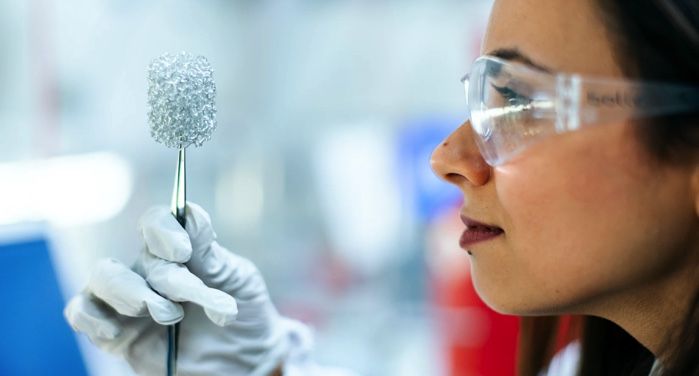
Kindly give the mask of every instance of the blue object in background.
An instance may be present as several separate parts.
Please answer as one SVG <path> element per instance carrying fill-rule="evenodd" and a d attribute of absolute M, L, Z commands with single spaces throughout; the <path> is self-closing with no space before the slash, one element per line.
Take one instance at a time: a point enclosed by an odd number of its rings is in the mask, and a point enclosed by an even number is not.
<path fill-rule="evenodd" d="M 458 188 L 437 178 L 431 169 L 430 158 L 433 150 L 452 132 L 463 122 L 463 117 L 451 116 L 425 116 L 408 120 L 398 135 L 398 159 L 400 167 L 400 177 L 404 196 L 408 198 L 418 218 L 424 222 L 428 222 L 444 210 L 454 207 L 461 201 L 462 195 Z"/>
<path fill-rule="evenodd" d="M 50 244 L 42 233 L 37 233 L 8 241 L 0 237 L 0 376 L 30 375 L 88 375 L 79 350 L 76 339 L 63 317 L 64 301 L 59 288 L 57 277 L 52 264 L 50 252 Z"/>

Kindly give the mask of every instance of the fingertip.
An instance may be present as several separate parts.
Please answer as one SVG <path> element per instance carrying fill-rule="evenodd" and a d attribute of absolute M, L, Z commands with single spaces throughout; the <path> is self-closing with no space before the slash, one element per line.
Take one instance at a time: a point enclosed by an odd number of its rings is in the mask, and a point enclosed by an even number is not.
<path fill-rule="evenodd" d="M 113 318 L 89 298 L 82 294 L 71 299 L 65 308 L 63 313 L 66 320 L 74 331 L 83 333 L 92 338 L 98 338 L 106 340 L 114 340 L 121 332 L 119 326 L 115 323 Z"/>
<path fill-rule="evenodd" d="M 141 231 L 148 250 L 157 257 L 170 261 L 178 263 L 184 263 L 190 260 L 192 252 L 192 248 L 188 233 L 182 227 L 173 215 L 165 207 L 153 207 L 146 212 L 141 220 Z"/>
<path fill-rule="evenodd" d="M 210 218 L 209 214 L 203 208 L 203 207 L 196 203 L 189 201 L 188 200 L 186 205 L 188 210 L 186 211 L 186 215 L 191 216 L 194 218 L 198 218 L 206 220 L 209 220 Z"/>
<path fill-rule="evenodd" d="M 70 299 L 66 305 L 63 310 L 63 315 L 65 319 L 72 328 L 73 330 L 77 330 L 75 323 L 76 308 L 79 303 L 79 299 L 81 298 L 81 294 Z"/>
<path fill-rule="evenodd" d="M 222 327 L 228 326 L 237 321 L 237 313 L 234 314 L 228 313 L 215 312 L 205 308 L 205 312 L 208 318 L 217 326 Z"/>
<path fill-rule="evenodd" d="M 211 289 L 211 292 L 205 304 L 202 304 L 206 314 L 212 322 L 221 327 L 229 325 L 236 321 L 238 313 L 237 303 L 235 299 L 222 291 Z"/>
<path fill-rule="evenodd" d="M 87 291 L 106 306 L 122 315 L 133 317 L 143 317 L 148 315 L 146 303 L 155 299 L 163 299 L 149 287 L 147 282 L 143 277 L 116 260 L 110 259 L 106 259 L 99 262 L 98 266 L 91 276 L 88 284 Z M 153 259 L 163 263 L 168 263 L 153 256 L 148 255 Z"/>
<path fill-rule="evenodd" d="M 192 202 L 187 202 L 186 221 L 185 229 L 191 234 L 199 234 L 200 231 L 207 228 L 212 229 L 211 218 L 207 211 L 203 209 L 200 205 Z M 213 234 L 214 239 L 216 234 Z M 210 231 L 213 233 L 213 230 Z"/>
<path fill-rule="evenodd" d="M 150 301 L 146 302 L 147 308 L 154 321 L 162 325 L 172 325 L 180 321 L 184 318 L 184 311 L 182 305 L 163 299 L 158 299 L 158 301 Z"/>
<path fill-rule="evenodd" d="M 237 315 L 227 315 L 211 314 L 207 314 L 214 324 L 215 324 L 220 327 L 225 327 L 230 325 L 237 321 Z"/>

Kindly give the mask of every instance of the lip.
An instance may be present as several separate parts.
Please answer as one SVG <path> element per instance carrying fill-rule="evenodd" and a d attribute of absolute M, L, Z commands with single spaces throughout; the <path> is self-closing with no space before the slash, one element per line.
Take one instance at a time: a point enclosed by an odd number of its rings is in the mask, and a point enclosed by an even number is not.
<path fill-rule="evenodd" d="M 461 214 L 461 220 L 466 225 L 466 229 L 463 232 L 459 240 L 459 244 L 462 249 L 468 250 L 467 248 L 471 245 L 498 237 L 505 232 L 497 226 L 484 223 L 475 220 Z"/>

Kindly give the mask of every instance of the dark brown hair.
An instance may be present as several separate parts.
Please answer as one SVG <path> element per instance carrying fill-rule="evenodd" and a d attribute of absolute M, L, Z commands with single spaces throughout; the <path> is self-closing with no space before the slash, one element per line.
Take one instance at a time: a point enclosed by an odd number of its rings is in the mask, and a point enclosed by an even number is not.
<path fill-rule="evenodd" d="M 699 87 L 699 0 L 593 0 L 615 48 L 615 59 L 627 77 L 635 79 L 673 83 Z M 579 376 L 598 375 L 648 375 L 654 359 L 653 355 L 625 331 L 610 321 L 595 317 L 584 317 L 581 336 L 582 348 Z M 699 154 L 699 107 L 696 112 L 639 121 L 636 129 L 639 140 L 658 163 L 697 163 Z M 534 376 L 548 364 L 555 350 L 553 343 L 558 328 L 557 319 L 550 317 L 522 318 L 522 329 L 519 342 L 518 371 L 519 376 Z M 690 304 L 680 334 L 663 349 L 669 355 L 663 366 L 663 376 L 699 375 L 699 290 Z"/>
<path fill-rule="evenodd" d="M 608 30 L 608 34 L 616 49 L 616 60 L 626 76 L 637 79 L 673 83 L 681 85 L 699 87 L 699 0 L 595 0 L 600 16 Z M 647 351 L 627 334 L 613 324 L 599 319 L 589 319 L 583 338 L 583 346 L 581 375 L 622 374 L 647 374 L 649 364 Z M 699 107 L 693 112 L 641 121 L 637 125 L 639 140 L 659 163 L 697 163 L 699 154 Z M 699 375 L 699 340 L 699 289 L 691 302 L 679 336 L 670 340 L 662 351 L 666 354 L 663 375 Z M 612 362 L 623 367 L 625 362 L 629 366 L 614 373 L 608 373 Z M 598 364 L 605 364 L 608 369 L 595 369 Z M 616 351 L 607 344 L 616 341 Z M 610 353 L 613 360 L 609 363 Z M 609 342 L 608 338 L 617 338 Z"/>
<path fill-rule="evenodd" d="M 607 28 L 609 36 L 615 47 L 615 59 L 628 78 L 699 87 L 699 1 L 693 0 L 595 0 L 600 17 Z M 686 113 L 660 118 L 653 118 L 638 122 L 638 136 L 648 150 L 658 161 L 675 163 L 694 162 L 699 146 L 699 109 L 693 113 Z"/>

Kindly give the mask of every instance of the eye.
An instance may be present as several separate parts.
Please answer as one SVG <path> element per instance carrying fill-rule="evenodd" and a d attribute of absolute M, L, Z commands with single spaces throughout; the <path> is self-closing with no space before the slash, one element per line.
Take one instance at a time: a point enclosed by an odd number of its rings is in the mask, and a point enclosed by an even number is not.
<path fill-rule="evenodd" d="M 491 85 L 503 98 L 507 104 L 511 106 L 518 105 L 527 105 L 531 103 L 532 99 L 527 96 L 522 94 L 518 92 L 514 89 L 510 87 L 502 86 Z"/>

